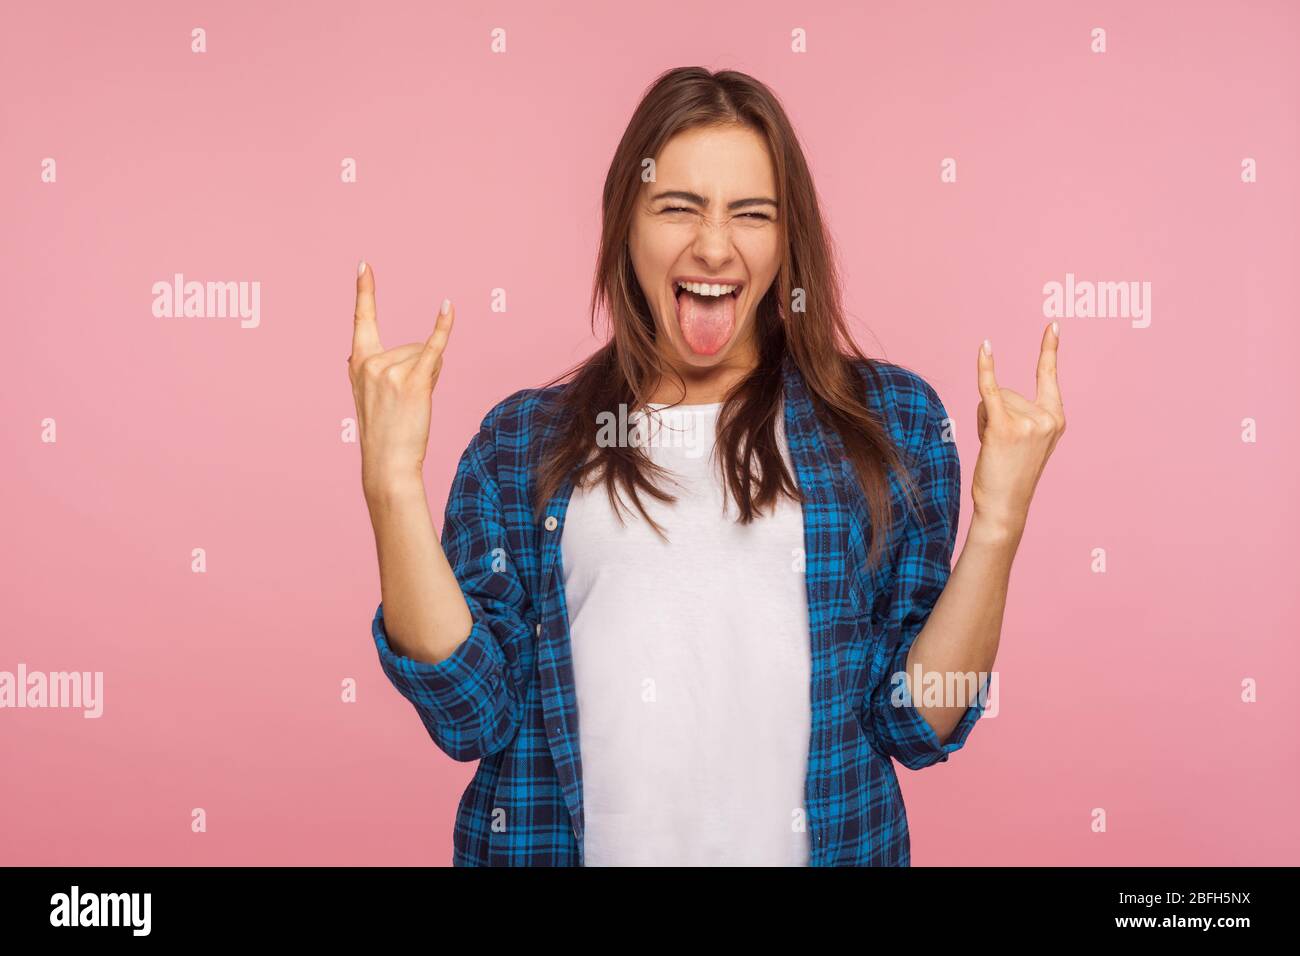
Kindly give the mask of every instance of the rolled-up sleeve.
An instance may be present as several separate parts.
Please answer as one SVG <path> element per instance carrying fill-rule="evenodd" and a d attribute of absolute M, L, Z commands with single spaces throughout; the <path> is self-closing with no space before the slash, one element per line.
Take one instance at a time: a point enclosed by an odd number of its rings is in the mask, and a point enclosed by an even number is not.
<path fill-rule="evenodd" d="M 476 760 L 504 749 L 518 733 L 522 718 L 523 678 L 528 672 L 534 647 L 532 627 L 526 618 L 529 601 L 509 549 L 498 489 L 483 458 L 490 453 L 490 433 L 484 427 L 463 452 L 449 493 L 441 539 L 443 549 L 462 591 L 474 623 L 468 636 L 449 657 L 435 664 L 406 657 L 392 649 L 385 628 L 381 601 L 372 620 L 372 633 L 383 671 L 398 691 L 412 703 L 435 744 L 455 760 Z"/>
<path fill-rule="evenodd" d="M 984 696 L 976 686 L 975 700 L 968 706 L 946 742 L 942 742 L 921 711 L 915 707 L 905 679 L 908 655 L 949 579 L 960 514 L 961 472 L 955 441 L 946 440 L 946 409 L 932 388 L 916 376 L 916 389 L 904 391 L 899 406 L 907 441 L 905 447 L 918 487 L 920 509 L 904 504 L 905 519 L 895 525 L 896 540 L 893 549 L 893 577 L 883 615 L 883 633 L 875 654 L 873 672 L 876 678 L 868 705 L 874 735 L 883 751 L 909 769 L 919 769 L 947 760 L 950 754 L 960 749 L 983 711 Z"/>

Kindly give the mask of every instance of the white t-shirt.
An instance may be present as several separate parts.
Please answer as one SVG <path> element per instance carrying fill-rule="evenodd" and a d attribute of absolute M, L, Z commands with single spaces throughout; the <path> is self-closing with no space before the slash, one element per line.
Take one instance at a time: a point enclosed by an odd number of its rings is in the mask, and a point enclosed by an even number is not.
<path fill-rule="evenodd" d="M 728 495 L 724 517 L 721 471 L 712 455 L 720 403 L 669 408 L 656 402 L 654 415 L 629 414 L 629 435 L 639 426 L 650 458 L 670 469 L 676 481 L 660 480 L 657 485 L 677 497 L 676 504 L 661 503 L 642 492 L 641 499 L 670 540 L 662 541 L 620 488 L 624 525 L 613 514 L 603 482 L 572 493 L 560 542 L 577 698 L 585 823 L 584 852 L 586 865 L 807 865 L 809 854 L 804 812 L 811 715 L 809 622 L 803 562 L 804 532 L 801 506 L 783 495 L 774 512 L 741 526 L 734 501 Z M 778 444 L 790 468 L 782 415 L 777 416 Z"/>

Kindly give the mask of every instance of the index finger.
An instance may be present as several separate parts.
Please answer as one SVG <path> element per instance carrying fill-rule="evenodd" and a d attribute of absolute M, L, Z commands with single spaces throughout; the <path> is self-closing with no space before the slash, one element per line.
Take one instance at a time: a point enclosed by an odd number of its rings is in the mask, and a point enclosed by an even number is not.
<path fill-rule="evenodd" d="M 1035 404 L 1050 410 L 1059 411 L 1063 408 L 1057 377 L 1057 357 L 1059 342 L 1059 325 L 1055 322 L 1050 324 L 1045 331 L 1037 367 L 1037 388 Z"/>
<path fill-rule="evenodd" d="M 359 263 L 356 284 L 356 299 L 351 358 L 358 361 L 382 351 L 377 324 L 375 301 L 375 287 L 372 269 L 365 261 Z"/>

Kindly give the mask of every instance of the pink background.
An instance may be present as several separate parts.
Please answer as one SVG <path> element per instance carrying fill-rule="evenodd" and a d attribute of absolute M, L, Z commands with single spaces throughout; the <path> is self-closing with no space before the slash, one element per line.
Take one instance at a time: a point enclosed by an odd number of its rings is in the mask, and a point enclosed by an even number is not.
<path fill-rule="evenodd" d="M 1152 325 L 1140 330 L 1124 319 L 1064 319 L 1059 371 L 1070 427 L 1043 478 L 1014 571 L 999 660 L 1000 708 L 947 764 L 902 776 L 917 864 L 1278 864 L 1298 862 L 1297 438 L 1298 16 L 1295 3 L 979 3 L 551 5 L 496 3 L 483 15 L 448 4 L 88 3 L 15 5 L 1 33 L 0 250 L 8 315 L 3 376 L 3 569 L 8 620 L 0 638 L 0 669 L 104 671 L 105 715 L 94 721 L 68 710 L 0 710 L 0 864 L 412 864 L 449 862 L 454 807 L 474 767 L 445 758 L 380 670 L 368 628 L 379 594 L 373 541 L 360 490 L 358 446 L 342 442 L 340 422 L 354 414 L 346 373 L 356 260 L 374 263 L 384 346 L 425 339 L 444 295 L 457 301 L 459 318 L 437 397 L 426 481 L 438 525 L 455 461 L 486 409 L 515 389 L 537 384 L 595 347 L 585 314 L 606 164 L 640 94 L 662 69 L 687 64 L 744 69 L 775 88 L 803 138 L 845 270 L 847 300 L 863 347 L 925 374 L 956 419 L 967 490 L 975 458 L 976 348 L 991 337 L 1002 384 L 1032 395 L 1045 281 L 1079 279 L 1152 282 Z M 198 281 L 260 281 L 262 322 L 153 317 L 151 285 L 179 271 Z M 190 53 L 191 27 L 207 28 L 208 53 Z M 488 52 L 491 28 L 507 29 L 507 54 Z M 339 182 L 343 157 L 357 158 L 359 183 Z M 1107 28 L 1108 52 L 1089 52 L 1092 27 Z M 1258 183 L 1240 182 L 1242 157 L 1258 160 Z M 790 52 L 791 29 L 808 31 L 808 53 Z M 190 572 L 193 547 L 207 549 L 208 573 Z M 1258 443 L 1240 441 L 1242 418 L 1258 420 Z M 940 183 L 939 163 L 956 158 L 958 182 Z M 1242 679 L 1258 681 L 1258 703 L 1240 702 Z M 39 441 L 43 418 L 57 420 L 57 444 Z M 207 810 L 208 832 L 190 832 L 193 807 Z M 508 290 L 508 312 L 488 311 L 496 287 Z M 57 183 L 39 181 L 44 157 L 57 160 Z M 356 678 L 359 701 L 342 703 L 340 682 Z M 1106 809 L 1108 832 L 1091 832 L 1091 811 Z M 1107 550 L 1108 573 L 1089 570 L 1097 547 Z"/>

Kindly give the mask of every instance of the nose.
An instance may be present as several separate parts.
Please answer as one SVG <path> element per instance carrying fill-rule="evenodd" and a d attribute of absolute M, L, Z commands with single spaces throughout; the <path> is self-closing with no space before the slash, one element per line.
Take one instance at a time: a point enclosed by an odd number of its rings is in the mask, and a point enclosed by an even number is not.
<path fill-rule="evenodd" d="M 713 220 L 701 214 L 698 218 L 698 223 L 693 248 L 697 256 L 706 261 L 713 261 L 728 258 L 732 250 L 731 231 L 731 217 L 721 221 Z"/>

